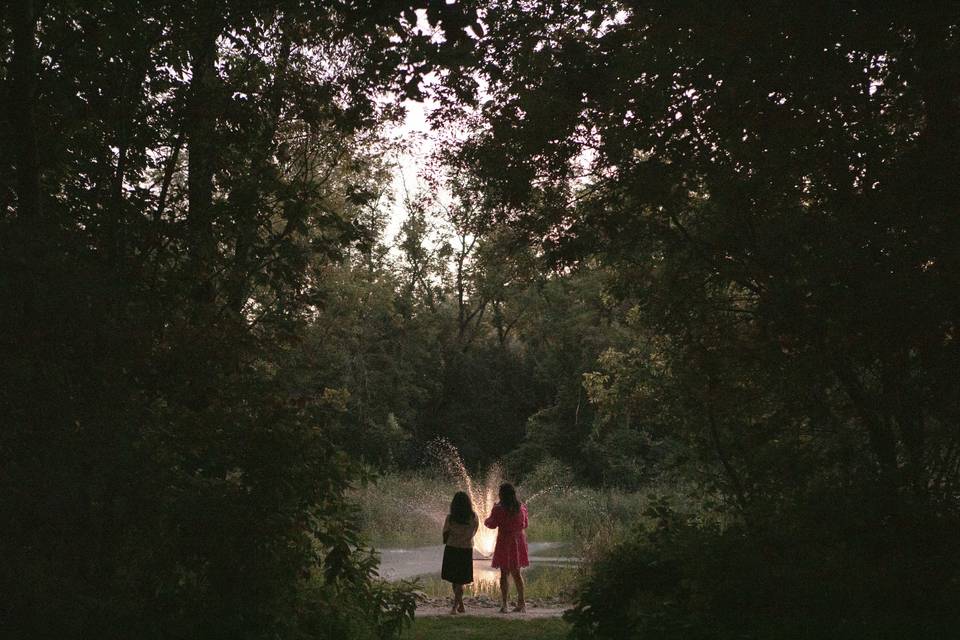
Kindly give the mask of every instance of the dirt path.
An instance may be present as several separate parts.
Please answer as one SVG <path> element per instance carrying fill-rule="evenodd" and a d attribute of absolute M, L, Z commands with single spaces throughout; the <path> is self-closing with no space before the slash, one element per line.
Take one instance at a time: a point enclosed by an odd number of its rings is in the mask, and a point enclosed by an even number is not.
<path fill-rule="evenodd" d="M 476 598 L 464 597 L 465 612 L 456 616 L 471 617 L 494 617 L 506 619 L 530 619 L 557 618 L 561 617 L 564 611 L 573 605 L 567 603 L 548 602 L 550 603 L 529 602 L 524 613 L 512 612 L 505 614 L 499 612 L 499 605 L 494 601 L 485 597 Z M 427 617 L 454 616 L 450 612 L 451 602 L 449 598 L 426 598 L 417 606 L 416 617 Z"/>
<path fill-rule="evenodd" d="M 467 607 L 465 613 L 455 615 L 465 617 L 495 617 L 513 620 L 555 618 L 561 617 L 565 609 L 561 608 L 533 607 L 528 607 L 525 613 L 512 613 L 503 614 L 496 608 L 477 608 Z M 452 616 L 449 607 L 423 606 L 417 608 L 416 617 L 429 617 Z"/>

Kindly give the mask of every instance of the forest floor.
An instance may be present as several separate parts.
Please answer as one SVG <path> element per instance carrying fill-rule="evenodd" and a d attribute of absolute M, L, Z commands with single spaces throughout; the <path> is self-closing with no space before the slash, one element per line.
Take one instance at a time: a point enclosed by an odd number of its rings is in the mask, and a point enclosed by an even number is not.
<path fill-rule="evenodd" d="M 453 637 L 462 640 L 560 640 L 566 637 L 570 627 L 567 623 L 557 618 L 542 618 L 522 617 L 517 614 L 511 614 L 518 617 L 503 616 L 499 619 L 466 615 L 439 617 L 418 618 L 402 636 L 402 640 L 448 640 Z"/>

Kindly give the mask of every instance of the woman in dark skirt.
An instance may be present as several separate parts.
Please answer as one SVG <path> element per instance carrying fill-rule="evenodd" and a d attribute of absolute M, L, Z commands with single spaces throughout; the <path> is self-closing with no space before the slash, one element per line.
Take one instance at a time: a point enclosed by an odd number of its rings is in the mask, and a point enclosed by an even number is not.
<path fill-rule="evenodd" d="M 463 585 L 473 582 L 473 538 L 479 527 L 479 520 L 472 507 L 470 499 L 467 493 L 459 491 L 454 496 L 451 502 L 450 509 L 443 526 L 443 540 L 445 545 L 441 573 L 441 578 L 452 583 L 454 598 L 451 614 L 464 613 L 463 594 Z"/>

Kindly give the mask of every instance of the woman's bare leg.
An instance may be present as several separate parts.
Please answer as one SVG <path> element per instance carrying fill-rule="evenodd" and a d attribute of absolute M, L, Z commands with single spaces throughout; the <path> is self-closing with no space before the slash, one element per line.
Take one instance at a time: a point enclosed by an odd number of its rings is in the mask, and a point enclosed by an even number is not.
<path fill-rule="evenodd" d="M 457 612 L 457 590 L 459 585 L 452 584 L 453 596 L 453 602 L 452 607 L 450 613 L 455 615 Z"/>
<path fill-rule="evenodd" d="M 500 613 L 507 613 L 507 605 L 509 585 L 509 580 L 507 570 L 501 569 L 500 579 L 501 601 L 501 606 Z"/>
<path fill-rule="evenodd" d="M 464 612 L 463 595 L 464 585 L 456 584 L 454 587 L 455 600 L 454 605 L 457 611 L 461 613 Z"/>
<path fill-rule="evenodd" d="M 525 612 L 524 581 L 520 568 L 518 568 L 511 571 L 517 591 L 518 596 L 517 599 L 517 605 L 514 611 Z"/>

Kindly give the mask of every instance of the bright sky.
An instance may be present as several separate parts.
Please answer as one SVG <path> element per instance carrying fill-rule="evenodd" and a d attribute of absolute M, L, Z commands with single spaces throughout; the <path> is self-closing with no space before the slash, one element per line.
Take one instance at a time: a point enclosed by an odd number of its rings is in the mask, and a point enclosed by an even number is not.
<path fill-rule="evenodd" d="M 404 148 L 397 156 L 392 186 L 394 197 L 390 221 L 387 226 L 384 240 L 392 245 L 405 216 L 404 202 L 407 195 L 414 196 L 423 184 L 420 173 L 433 149 L 435 144 L 427 117 L 431 106 L 431 101 L 423 102 L 406 100 L 402 103 L 406 110 L 404 123 L 389 134 L 392 139 L 401 142 Z M 444 42 L 442 33 L 434 32 L 427 18 L 426 9 L 416 9 L 417 20 L 416 29 L 423 33 L 430 34 L 433 42 Z M 437 79 L 429 72 L 423 79 L 423 86 L 428 86 Z"/>
<path fill-rule="evenodd" d="M 406 110 L 405 121 L 389 134 L 392 139 L 401 141 L 402 147 L 396 158 L 392 186 L 394 198 L 391 211 L 391 217 L 386 229 L 385 240 L 392 243 L 406 214 L 404 207 L 404 201 L 408 194 L 414 195 L 422 183 L 419 173 L 431 151 L 433 143 L 430 137 L 430 126 L 427 120 L 427 107 L 424 103 L 408 100 L 403 103 Z"/>

